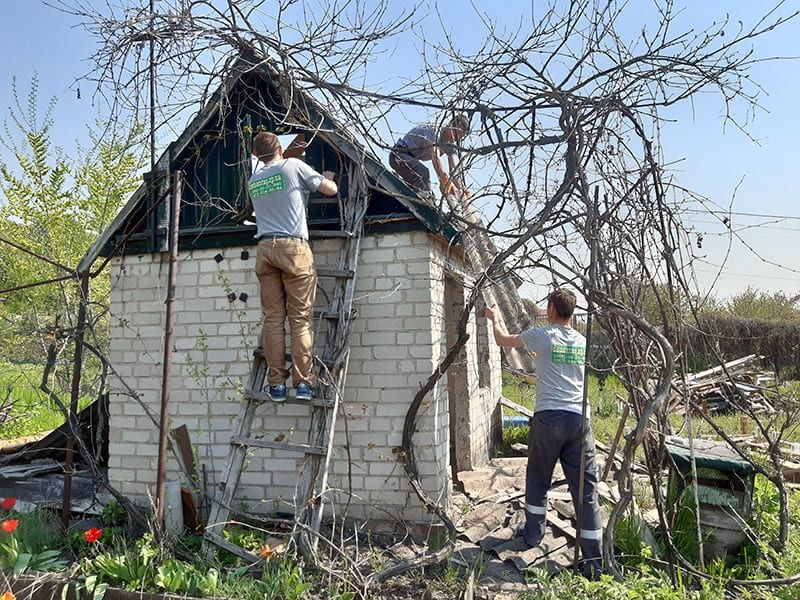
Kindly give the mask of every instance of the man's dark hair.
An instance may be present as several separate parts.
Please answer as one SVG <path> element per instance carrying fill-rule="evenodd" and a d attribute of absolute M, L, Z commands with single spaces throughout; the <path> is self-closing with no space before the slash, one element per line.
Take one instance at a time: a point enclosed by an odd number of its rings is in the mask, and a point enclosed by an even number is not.
<path fill-rule="evenodd" d="M 277 136 L 268 132 L 260 132 L 255 137 L 253 143 L 253 152 L 262 162 L 267 163 L 273 160 L 277 155 L 281 147 L 280 142 Z"/>
<path fill-rule="evenodd" d="M 577 300 L 575 294 L 569 290 L 559 288 L 552 292 L 548 297 L 548 304 L 552 304 L 558 317 L 562 319 L 571 318 L 575 309 Z"/>
<path fill-rule="evenodd" d="M 449 123 L 449 127 L 458 129 L 464 133 L 465 137 L 469 132 L 470 124 L 470 120 L 468 116 L 464 114 L 456 114 Z"/>

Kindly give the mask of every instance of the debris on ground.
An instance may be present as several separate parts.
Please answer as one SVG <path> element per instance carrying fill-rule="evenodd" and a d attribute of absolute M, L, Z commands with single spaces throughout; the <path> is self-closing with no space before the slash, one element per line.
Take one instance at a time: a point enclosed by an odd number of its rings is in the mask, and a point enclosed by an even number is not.
<path fill-rule="evenodd" d="M 669 407 L 672 412 L 683 410 L 684 392 L 688 393 L 689 399 L 708 413 L 715 413 L 735 410 L 744 404 L 751 412 L 772 414 L 776 411 L 763 392 L 766 386 L 775 380 L 773 374 L 754 368 L 754 364 L 762 360 L 762 356 L 752 354 L 704 371 L 687 375 L 685 379 L 676 379 L 672 382 L 673 394 L 669 402 Z"/>
<path fill-rule="evenodd" d="M 458 540 L 451 562 L 466 569 L 476 564 L 482 565 L 475 581 L 474 598 L 494 598 L 506 593 L 511 597 L 530 589 L 526 581 L 533 570 L 541 570 L 551 575 L 573 565 L 576 534 L 575 511 L 560 465 L 556 466 L 553 476 L 554 485 L 548 494 L 547 532 L 541 544 L 531 549 L 517 533 L 524 520 L 524 497 L 526 457 L 495 458 L 485 467 L 456 474 L 464 492 L 454 502 L 457 514 Z M 598 490 L 602 503 L 610 507 L 619 500 L 619 493 L 615 483 L 600 482 Z M 603 511 L 604 524 L 607 519 L 607 511 Z"/>

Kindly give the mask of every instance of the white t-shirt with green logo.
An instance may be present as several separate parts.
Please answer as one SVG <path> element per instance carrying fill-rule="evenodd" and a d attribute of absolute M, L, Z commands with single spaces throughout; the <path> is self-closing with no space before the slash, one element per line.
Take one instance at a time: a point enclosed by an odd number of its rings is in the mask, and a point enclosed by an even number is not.
<path fill-rule="evenodd" d="M 535 411 L 556 410 L 565 410 L 581 414 L 582 408 L 586 343 L 585 337 L 573 328 L 552 324 L 548 326 L 528 329 L 520 335 L 524 345 L 528 351 L 536 353 L 536 371 L 537 379 Z"/>
<path fill-rule="evenodd" d="M 269 163 L 256 171 L 251 177 L 248 186 L 256 218 L 257 231 L 256 237 L 270 234 L 299 237 L 308 240 L 306 209 L 309 194 L 318 190 L 323 179 L 322 175 L 302 161 L 294 158 L 289 158 Z"/>

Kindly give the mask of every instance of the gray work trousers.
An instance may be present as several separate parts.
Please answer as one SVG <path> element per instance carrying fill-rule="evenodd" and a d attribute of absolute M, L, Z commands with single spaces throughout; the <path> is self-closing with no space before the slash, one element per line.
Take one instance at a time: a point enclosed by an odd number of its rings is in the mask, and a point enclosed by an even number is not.
<path fill-rule="evenodd" d="M 430 190 L 430 171 L 419 160 L 415 158 L 403 147 L 396 146 L 390 151 L 389 160 L 390 165 L 405 182 L 414 190 L 418 192 L 425 192 Z"/>
<path fill-rule="evenodd" d="M 581 451 L 585 456 L 585 465 L 581 529 L 579 533 L 581 552 L 586 567 L 591 570 L 600 569 L 602 562 L 602 525 L 600 516 L 597 489 L 597 468 L 595 458 L 595 442 L 590 425 L 587 421 L 581 440 L 581 415 L 573 412 L 558 410 L 548 410 L 535 413 L 531 419 L 528 440 L 528 458 L 526 474 L 526 498 L 524 536 L 529 545 L 537 545 L 545 534 L 547 498 L 556 461 L 560 461 L 566 477 L 576 512 L 578 508 Z"/>

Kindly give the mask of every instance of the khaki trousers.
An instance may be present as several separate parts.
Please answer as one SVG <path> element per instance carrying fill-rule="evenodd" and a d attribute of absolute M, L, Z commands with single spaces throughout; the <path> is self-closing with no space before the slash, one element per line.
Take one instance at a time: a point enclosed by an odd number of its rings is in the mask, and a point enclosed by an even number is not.
<path fill-rule="evenodd" d="M 263 319 L 262 340 L 267 367 L 267 382 L 272 386 L 285 383 L 290 372 L 286 369 L 284 323 L 288 316 L 290 330 L 292 365 L 291 373 L 294 387 L 302 381 L 315 386 L 315 380 L 312 372 L 313 360 L 313 310 L 317 279 L 312 252 L 306 240 L 283 238 L 267 238 L 259 241 L 256 262 L 256 272 L 260 285 L 260 296 Z"/>

